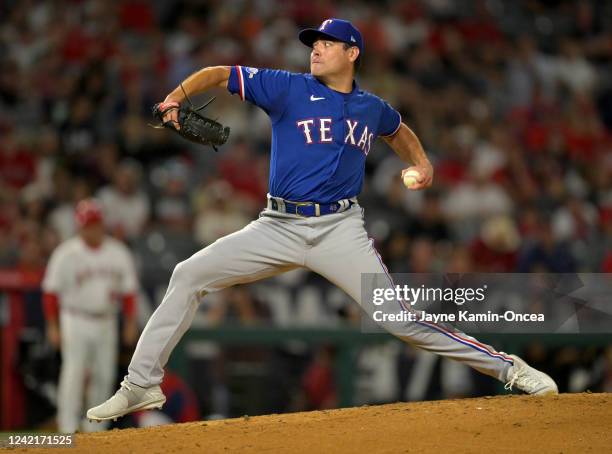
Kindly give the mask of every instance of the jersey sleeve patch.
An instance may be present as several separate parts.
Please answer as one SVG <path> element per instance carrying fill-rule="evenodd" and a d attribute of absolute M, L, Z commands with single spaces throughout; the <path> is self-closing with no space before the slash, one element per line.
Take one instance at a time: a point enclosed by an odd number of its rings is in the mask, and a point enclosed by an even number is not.
<path fill-rule="evenodd" d="M 280 117 L 285 108 L 289 102 L 289 91 L 291 80 L 291 73 L 280 70 L 261 69 L 236 65 L 231 69 L 228 84 L 228 91 L 234 94 L 238 94 L 243 101 L 248 101 L 256 105 L 261 108 L 273 119 Z"/>

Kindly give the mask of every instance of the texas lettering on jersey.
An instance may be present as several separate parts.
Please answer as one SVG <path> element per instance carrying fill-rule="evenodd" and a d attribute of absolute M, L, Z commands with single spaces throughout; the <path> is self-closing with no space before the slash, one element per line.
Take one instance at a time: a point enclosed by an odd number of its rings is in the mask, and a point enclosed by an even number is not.
<path fill-rule="evenodd" d="M 234 66 L 231 71 L 227 89 L 263 109 L 270 118 L 272 125 L 269 190 L 271 195 L 293 201 L 305 201 L 328 203 L 357 196 L 362 190 L 365 167 L 365 159 L 370 152 L 376 137 L 394 135 L 401 125 L 401 115 L 386 102 L 369 92 L 360 89 L 354 81 L 351 93 L 342 93 L 331 89 L 310 74 L 292 73 L 285 71 Z"/>
<path fill-rule="evenodd" d="M 316 119 L 306 119 L 298 121 L 297 125 L 303 133 L 307 145 L 313 144 L 315 140 L 312 135 L 317 133 L 311 130 L 316 127 L 318 131 L 318 138 L 317 143 L 332 143 L 333 141 L 331 134 L 332 118 L 318 118 Z M 364 125 L 361 134 L 357 133 L 358 141 L 355 137 L 356 131 L 359 124 L 358 120 L 345 119 L 347 133 L 342 143 L 358 147 L 366 156 L 369 152 L 374 134 L 369 131 L 368 125 Z"/>

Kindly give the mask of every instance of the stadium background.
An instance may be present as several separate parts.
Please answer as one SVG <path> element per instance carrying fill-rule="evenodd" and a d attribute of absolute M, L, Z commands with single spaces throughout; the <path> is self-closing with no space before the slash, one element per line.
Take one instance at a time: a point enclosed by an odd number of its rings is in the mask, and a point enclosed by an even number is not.
<path fill-rule="evenodd" d="M 423 1 L 381 2 L 179 1 L 5 1 L 0 6 L 0 238 L 2 429 L 51 427 L 59 357 L 46 347 L 38 281 L 51 251 L 62 240 L 74 234 L 73 206 L 82 197 L 97 196 L 105 206 L 109 231 L 126 242 L 135 254 L 142 285 L 140 316 L 143 323 L 160 300 L 174 264 L 221 236 L 236 230 L 256 216 L 265 201 L 270 124 L 263 113 L 235 97 L 219 96 L 210 111 L 233 129 L 229 142 L 216 155 L 149 128 L 151 106 L 189 74 L 203 66 L 240 64 L 307 71 L 308 51 L 296 38 L 298 30 L 332 16 L 352 19 L 364 35 L 366 50 L 358 78 L 361 86 L 389 100 L 420 137 L 436 169 L 434 188 L 418 194 L 406 191 L 397 175 L 402 164 L 380 140 L 369 154 L 365 187 L 359 202 L 366 208 L 367 227 L 392 272 L 612 272 L 612 91 L 610 69 L 612 53 L 612 5 L 602 1 Z M 209 327 L 218 334 L 239 332 L 278 339 L 267 345 L 191 341 L 180 350 L 168 383 L 174 397 L 160 421 L 331 408 L 342 404 L 339 378 L 347 360 L 336 338 L 359 339 L 358 311 L 348 297 L 315 275 L 297 272 L 257 284 L 232 289 L 205 300 L 193 330 Z M 373 346 L 362 345 L 349 360 L 354 365 L 351 404 L 375 403 L 492 394 L 500 391 L 496 382 L 391 341 Z M 561 391 L 612 391 L 612 348 L 604 341 L 590 345 L 550 344 L 543 338 L 523 346 L 519 353 L 557 379 Z M 308 330 L 303 340 L 283 340 L 279 334 Z M 120 377 L 132 352 L 125 348 L 117 372 Z M 148 424 L 140 418 L 126 418 L 121 424 Z"/>

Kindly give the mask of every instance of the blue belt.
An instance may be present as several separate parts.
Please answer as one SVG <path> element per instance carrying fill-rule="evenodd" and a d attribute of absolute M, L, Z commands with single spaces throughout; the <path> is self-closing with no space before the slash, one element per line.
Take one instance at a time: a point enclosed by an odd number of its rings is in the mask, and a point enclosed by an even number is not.
<path fill-rule="evenodd" d="M 307 217 L 321 216 L 345 211 L 356 203 L 352 200 L 348 199 L 341 202 L 334 202 L 326 204 L 321 204 L 313 202 L 293 202 L 285 201 L 280 203 L 273 198 L 269 198 L 269 206 L 272 210 Z M 284 212 L 282 206 L 284 203 Z"/>

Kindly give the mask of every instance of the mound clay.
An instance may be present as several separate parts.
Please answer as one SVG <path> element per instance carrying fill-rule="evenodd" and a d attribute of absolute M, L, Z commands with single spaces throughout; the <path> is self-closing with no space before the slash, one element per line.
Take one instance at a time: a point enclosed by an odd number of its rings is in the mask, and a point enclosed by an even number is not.
<path fill-rule="evenodd" d="M 292 454 L 333 453 L 476 452 L 600 453 L 612 450 L 612 394 L 567 394 L 553 397 L 505 396 L 501 397 L 394 404 L 302 413 L 248 417 L 217 421 L 205 421 L 143 429 L 115 430 L 109 432 L 77 435 L 75 448 L 26 450 L 18 449 L 12 452 L 71 453 L 184 453 L 275 453 L 288 452 Z"/>

